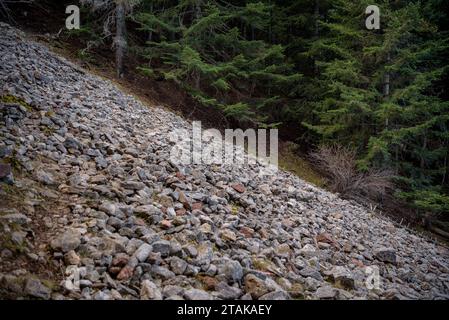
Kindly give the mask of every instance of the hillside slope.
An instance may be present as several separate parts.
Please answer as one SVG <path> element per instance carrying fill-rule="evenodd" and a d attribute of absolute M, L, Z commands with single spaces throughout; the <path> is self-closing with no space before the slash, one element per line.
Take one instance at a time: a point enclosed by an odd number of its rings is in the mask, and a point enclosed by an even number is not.
<path fill-rule="evenodd" d="M 191 124 L 180 117 L 161 108 L 146 106 L 131 96 L 125 94 L 110 82 L 88 73 L 50 52 L 46 47 L 27 40 L 25 35 L 5 24 L 0 24 L 0 156 L 14 168 L 14 185 L 1 184 L 0 218 L 1 228 L 0 296 L 52 299 L 210 299 L 346 299 L 355 298 L 378 299 L 449 299 L 449 258 L 447 248 L 419 236 L 362 207 L 309 184 L 282 170 L 273 176 L 259 176 L 257 167 L 191 165 L 182 167 L 170 163 L 170 132 L 181 127 L 190 130 Z M 370 290 L 365 282 L 379 269 L 379 287 Z"/>

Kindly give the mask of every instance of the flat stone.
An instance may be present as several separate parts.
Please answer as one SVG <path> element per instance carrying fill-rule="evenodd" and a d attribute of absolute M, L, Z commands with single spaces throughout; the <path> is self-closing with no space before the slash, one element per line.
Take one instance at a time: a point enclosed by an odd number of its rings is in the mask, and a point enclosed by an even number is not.
<path fill-rule="evenodd" d="M 234 300 L 239 298 L 242 294 L 242 290 L 238 288 L 231 286 L 230 286 L 225 282 L 220 282 L 215 286 L 216 296 L 221 299 L 226 300 Z"/>
<path fill-rule="evenodd" d="M 154 277 L 164 279 L 162 280 L 170 279 L 175 277 L 175 273 L 164 267 L 153 265 L 151 269 L 151 272 Z"/>
<path fill-rule="evenodd" d="M 228 229 L 226 229 L 222 231 L 221 230 L 220 237 L 225 241 L 235 242 L 237 239 L 237 238 L 234 232 Z"/>
<path fill-rule="evenodd" d="M 78 231 L 71 229 L 69 229 L 62 234 L 53 239 L 50 244 L 52 248 L 56 251 L 69 252 L 69 251 L 77 249 L 81 243 L 81 235 Z"/>
<path fill-rule="evenodd" d="M 270 291 L 265 283 L 265 281 L 259 278 L 253 274 L 249 274 L 245 276 L 244 282 L 244 286 L 245 292 L 251 294 L 251 295 L 253 299 L 257 299 L 262 296 L 268 293 Z"/>
<path fill-rule="evenodd" d="M 315 255 L 316 255 L 317 250 L 316 249 L 313 245 L 309 244 L 307 244 L 302 248 L 300 249 L 299 253 L 304 256 L 307 257 L 311 257 Z"/>
<path fill-rule="evenodd" d="M 177 275 L 182 275 L 185 271 L 187 267 L 188 263 L 182 259 L 177 257 L 173 257 L 170 261 L 170 267 L 173 272 Z"/>
<path fill-rule="evenodd" d="M 141 190 L 145 188 L 146 186 L 143 182 L 137 181 L 126 181 L 122 183 L 122 186 L 126 189 L 137 190 Z"/>
<path fill-rule="evenodd" d="M 35 174 L 38 181 L 46 185 L 54 185 L 56 182 L 54 177 L 51 173 L 43 171 L 44 170 L 38 170 Z"/>
<path fill-rule="evenodd" d="M 213 299 L 211 295 L 205 291 L 204 290 L 196 289 L 189 289 L 184 292 L 184 297 L 188 300 L 211 300 Z"/>
<path fill-rule="evenodd" d="M 160 253 L 162 257 L 168 257 L 170 253 L 171 248 L 171 244 L 170 241 L 165 240 L 161 240 L 153 243 L 152 242 L 153 252 Z"/>
<path fill-rule="evenodd" d="M 198 254 L 198 252 L 196 248 L 192 245 L 189 245 L 183 248 L 186 253 L 191 257 L 195 258 Z"/>
<path fill-rule="evenodd" d="M 42 284 L 40 280 L 32 278 L 28 278 L 25 283 L 24 292 L 25 294 L 29 296 L 46 300 L 50 299 L 51 291 L 49 288 Z"/>
<path fill-rule="evenodd" d="M 374 254 L 377 259 L 383 262 L 394 264 L 396 264 L 396 252 L 393 248 L 389 248 L 383 247 L 375 250 Z"/>
<path fill-rule="evenodd" d="M 26 216 L 26 215 L 18 213 L 10 213 L 12 214 L 0 215 L 0 221 L 8 221 L 6 222 L 22 225 L 24 225 L 31 222 L 31 219 Z"/>
<path fill-rule="evenodd" d="M 260 297 L 259 296 L 259 300 L 290 300 L 291 298 L 289 294 L 287 292 L 283 291 L 275 291 L 266 294 Z"/>
<path fill-rule="evenodd" d="M 321 300 L 335 299 L 338 295 L 338 291 L 334 288 L 328 285 L 327 286 L 319 287 L 315 293 L 316 298 Z"/>
<path fill-rule="evenodd" d="M 351 273 L 345 267 L 341 266 L 336 266 L 330 271 L 331 277 L 332 281 L 333 280 L 337 287 L 344 289 L 354 289 L 355 282 L 353 277 Z"/>
<path fill-rule="evenodd" d="M 0 163 L 0 182 L 2 181 L 9 184 L 13 184 L 14 182 L 12 169 L 11 165 L 7 164 L 4 164 Z"/>
<path fill-rule="evenodd" d="M 234 283 L 235 282 L 240 282 L 243 277 L 243 269 L 241 265 L 238 261 L 232 260 L 226 260 L 222 265 L 218 266 L 218 274 L 220 274 L 224 275 L 228 282 Z"/>
<path fill-rule="evenodd" d="M 146 243 L 144 243 L 138 248 L 134 254 L 134 255 L 140 263 L 146 261 L 152 251 L 153 247 L 150 245 Z"/>
<path fill-rule="evenodd" d="M 235 190 L 240 193 L 244 193 L 246 190 L 246 188 L 241 184 L 232 184 L 231 187 Z"/>
<path fill-rule="evenodd" d="M 162 300 L 162 294 L 160 290 L 156 284 L 149 280 L 144 280 L 141 285 L 140 295 L 140 299 L 143 300 Z"/>

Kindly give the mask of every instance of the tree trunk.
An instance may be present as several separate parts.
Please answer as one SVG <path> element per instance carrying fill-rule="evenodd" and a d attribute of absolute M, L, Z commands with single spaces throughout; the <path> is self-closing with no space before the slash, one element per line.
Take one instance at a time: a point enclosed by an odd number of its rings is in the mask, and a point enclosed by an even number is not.
<path fill-rule="evenodd" d="M 446 177 L 449 176 L 449 147 L 445 149 L 447 150 L 444 160 L 444 165 L 445 169 L 442 178 L 441 185 L 443 188 L 446 182 Z"/>
<path fill-rule="evenodd" d="M 115 43 L 116 49 L 115 47 L 116 53 L 116 67 L 117 77 L 120 78 L 123 76 L 123 61 L 127 46 L 126 37 L 125 13 L 125 5 L 123 1 L 117 1 L 116 8 L 116 36 Z"/>
<path fill-rule="evenodd" d="M 315 0 L 314 15 L 314 39 L 316 42 L 319 38 L 319 20 L 320 16 L 319 9 L 320 7 L 319 0 Z M 317 76 L 319 72 L 317 63 L 314 60 L 314 72 L 316 76 Z"/>
<path fill-rule="evenodd" d="M 422 169 L 424 169 L 425 165 L 425 158 L 424 154 L 425 154 L 424 152 L 427 146 L 427 137 L 425 132 L 424 134 L 422 148 L 423 149 L 421 154 L 420 167 Z"/>
<path fill-rule="evenodd" d="M 384 75 L 383 91 L 383 95 L 386 97 L 390 95 L 390 73 L 388 72 L 387 71 Z M 387 65 L 390 61 L 390 53 L 388 53 L 387 56 Z"/>
<path fill-rule="evenodd" d="M 150 42 L 153 40 L 153 31 L 150 31 L 148 35 L 148 37 L 147 41 Z M 151 2 L 150 7 L 150 13 L 153 13 L 153 2 Z"/>
<path fill-rule="evenodd" d="M 387 72 L 384 77 L 384 88 L 383 92 L 384 96 L 389 96 L 390 92 L 390 74 Z"/>

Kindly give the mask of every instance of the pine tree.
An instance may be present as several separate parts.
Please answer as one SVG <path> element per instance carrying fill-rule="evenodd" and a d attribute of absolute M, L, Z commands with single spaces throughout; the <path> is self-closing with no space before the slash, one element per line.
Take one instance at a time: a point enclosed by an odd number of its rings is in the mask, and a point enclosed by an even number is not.
<path fill-rule="evenodd" d="M 364 27 L 364 12 L 366 7 L 363 1 L 336 1 L 331 4 L 335 7 L 328 12 L 327 22 L 317 21 L 322 35 L 318 38 L 313 37 L 310 46 L 303 56 L 313 59 L 317 71 L 311 81 L 320 93 L 310 98 L 309 104 L 314 113 L 313 118 L 302 123 L 320 137 L 321 142 L 336 142 L 346 145 L 351 145 L 358 150 L 363 150 L 370 136 L 375 132 L 374 121 L 374 108 L 379 95 L 370 79 L 372 71 L 370 58 L 365 54 L 364 49 L 367 43 L 378 41 L 375 34 L 369 33 Z"/>
<path fill-rule="evenodd" d="M 436 213 L 449 212 L 449 198 L 447 194 L 447 157 L 449 142 L 449 102 L 442 99 L 434 84 L 449 74 L 447 58 L 448 42 L 447 33 L 440 33 L 437 26 L 423 16 L 424 9 L 421 2 L 406 4 L 396 10 L 386 11 L 387 24 L 382 45 L 370 49 L 382 64 L 378 76 L 379 82 L 388 73 L 390 80 L 390 92 L 384 96 L 376 112 L 376 118 L 378 122 L 379 134 L 370 139 L 365 160 L 377 165 L 388 165 L 394 168 L 399 176 L 398 181 L 403 191 L 400 196 L 410 201 L 419 209 Z"/>
<path fill-rule="evenodd" d="M 313 111 L 313 116 L 303 122 L 318 137 L 317 143 L 338 143 L 355 147 L 360 155 L 360 170 L 366 170 L 370 167 L 391 168 L 395 170 L 399 189 L 397 195 L 407 200 L 421 212 L 432 212 L 437 214 L 448 211 L 448 123 L 449 112 L 447 98 L 443 98 L 444 90 L 440 85 L 448 75 L 447 48 L 449 35 L 430 20 L 424 12 L 437 12 L 419 1 L 396 2 L 392 4 L 386 1 L 381 4 L 383 29 L 376 33 L 363 28 L 363 9 L 369 4 L 364 1 L 341 1 L 332 2 L 325 22 L 320 22 L 320 38 L 310 40 L 310 46 L 303 52 L 304 56 L 312 58 L 317 68 L 317 78 L 311 80 L 318 92 L 315 99 L 308 97 L 308 104 Z"/>
<path fill-rule="evenodd" d="M 168 1 L 159 1 L 152 12 L 144 12 L 137 14 L 135 18 L 142 25 L 140 29 L 152 34 L 145 55 L 151 63 L 150 67 L 146 66 L 140 69 L 149 75 L 161 74 L 167 79 L 175 81 L 202 104 L 220 108 L 229 116 L 239 120 L 259 124 L 273 121 L 271 110 L 279 106 L 285 97 L 290 93 L 289 88 L 296 86 L 301 74 L 295 73 L 291 65 L 286 62 L 283 45 L 269 45 L 263 38 L 268 27 L 270 6 L 263 3 L 248 3 L 242 6 L 216 1 L 186 1 L 178 4 Z"/>

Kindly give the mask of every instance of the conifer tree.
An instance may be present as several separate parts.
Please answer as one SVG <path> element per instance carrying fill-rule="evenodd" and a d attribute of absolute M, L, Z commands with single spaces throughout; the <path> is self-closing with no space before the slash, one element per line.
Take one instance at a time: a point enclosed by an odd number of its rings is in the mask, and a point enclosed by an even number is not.
<path fill-rule="evenodd" d="M 175 81 L 202 104 L 221 108 L 230 117 L 257 124 L 273 121 L 271 110 L 279 106 L 284 98 L 288 96 L 291 88 L 297 85 L 300 76 L 286 61 L 283 45 L 270 45 L 263 40 L 269 23 L 269 5 L 260 2 L 237 5 L 215 1 L 184 1 L 179 3 L 167 1 L 155 2 L 151 12 L 141 12 L 134 17 L 141 25 L 141 29 L 151 34 L 151 39 L 148 43 L 145 55 L 152 63 L 149 67 L 143 67 L 142 71 L 149 75 L 161 74 L 167 79 Z"/>

